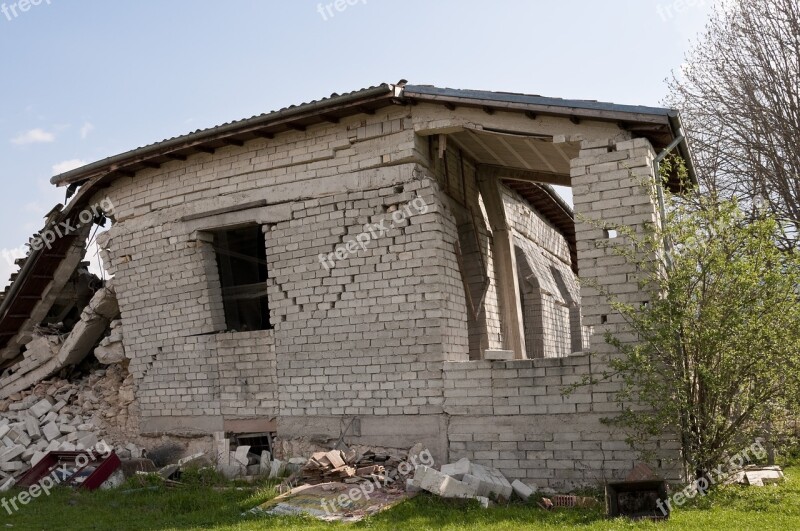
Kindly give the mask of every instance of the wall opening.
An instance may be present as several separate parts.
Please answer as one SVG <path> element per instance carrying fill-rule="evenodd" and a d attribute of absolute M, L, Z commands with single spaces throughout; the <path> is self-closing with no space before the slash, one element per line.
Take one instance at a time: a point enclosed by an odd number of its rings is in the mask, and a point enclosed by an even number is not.
<path fill-rule="evenodd" d="M 262 227 L 258 225 L 249 225 L 232 229 L 210 231 L 214 238 L 214 247 L 218 268 L 227 330 L 240 332 L 272 329 L 267 292 L 268 274 L 266 248 Z"/>

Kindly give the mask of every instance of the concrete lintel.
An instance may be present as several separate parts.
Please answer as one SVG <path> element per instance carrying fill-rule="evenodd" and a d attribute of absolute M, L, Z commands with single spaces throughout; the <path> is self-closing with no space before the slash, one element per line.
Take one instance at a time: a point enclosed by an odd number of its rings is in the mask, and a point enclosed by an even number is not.
<path fill-rule="evenodd" d="M 222 416 L 206 415 L 201 416 L 172 416 L 146 417 L 142 418 L 140 432 L 144 437 L 153 436 L 170 435 L 188 437 L 197 437 L 210 436 L 214 433 L 224 431 L 224 422 Z"/>
<path fill-rule="evenodd" d="M 277 421 L 273 418 L 252 418 L 250 419 L 224 419 L 223 425 L 226 433 L 244 434 L 251 433 L 258 433 L 273 432 L 277 431 Z"/>

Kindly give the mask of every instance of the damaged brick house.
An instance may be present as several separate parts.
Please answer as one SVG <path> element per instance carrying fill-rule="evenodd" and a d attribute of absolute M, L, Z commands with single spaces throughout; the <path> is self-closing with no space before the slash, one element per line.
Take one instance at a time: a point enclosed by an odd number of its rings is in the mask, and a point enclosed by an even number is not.
<path fill-rule="evenodd" d="M 632 302 L 646 302 L 650 294 L 640 291 L 630 267 L 603 245 L 616 235 L 575 218 L 641 228 L 659 220 L 658 209 L 642 179 L 653 181 L 657 153 L 675 149 L 691 163 L 676 111 L 665 109 L 413 85 L 401 82 L 323 99 L 146 146 L 55 177 L 53 182 L 77 192 L 60 216 L 67 218 L 104 199 L 113 203 L 112 227 L 98 239 L 117 294 L 125 353 L 134 382 L 143 434 L 277 433 L 280 438 L 336 439 L 349 427 L 348 438 L 360 443 L 403 448 L 422 441 L 440 462 L 467 457 L 539 487 L 565 488 L 624 476 L 637 461 L 622 435 L 600 421 L 617 410 L 612 382 L 585 387 L 566 397 L 561 390 L 604 367 L 590 352 L 608 351 L 602 336 L 607 329 L 633 341 L 597 289 L 585 278 Z M 22 271 L 0 307 L 0 347 L 4 361 L 19 356 L 21 328 L 42 317 L 29 308 L 53 291 L 46 284 L 74 269 L 82 257 L 63 249 L 46 257 L 31 254 L 46 270 L 35 287 L 30 272 Z M 561 198 L 551 185 L 572 187 L 575 211 Z M 348 245 L 373 226 L 382 226 L 364 246 Z M 27 282 L 29 309 L 9 311 L 20 300 Z M 675 455 L 676 446 L 664 441 L 659 451 L 667 458 Z M 80 247 L 81 235 L 56 245 Z M 674 473 L 667 460 L 660 464 L 668 477 Z"/>

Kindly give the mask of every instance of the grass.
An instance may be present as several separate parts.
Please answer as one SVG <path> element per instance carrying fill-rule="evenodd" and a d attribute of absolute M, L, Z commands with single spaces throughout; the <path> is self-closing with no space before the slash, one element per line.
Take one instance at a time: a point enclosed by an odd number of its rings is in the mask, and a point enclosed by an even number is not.
<path fill-rule="evenodd" d="M 359 530 L 443 529 L 448 530 L 484 529 L 491 530 L 535 530 L 578 529 L 586 531 L 628 529 L 700 530 L 713 529 L 800 529 L 800 468 L 788 468 L 784 485 L 760 488 L 731 486 L 721 488 L 709 496 L 675 511 L 667 523 L 635 523 L 623 519 L 607 520 L 600 510 L 563 510 L 546 512 L 531 504 L 512 504 L 485 510 L 473 502 L 462 502 L 421 495 L 394 508 L 357 524 L 329 524 L 308 518 L 242 517 L 242 513 L 275 496 L 276 492 L 269 485 L 221 487 L 197 485 L 182 489 L 168 489 L 158 486 L 125 493 L 124 489 L 99 492 L 75 492 L 64 488 L 54 490 L 50 496 L 35 499 L 12 516 L 0 508 L 0 528 L 30 531 L 59 529 L 82 530 L 157 530 L 170 531 L 204 529 L 222 531 L 240 531 L 278 529 L 311 531 L 344 529 Z M 13 491 L 3 495 L 8 499 L 19 491 Z"/>

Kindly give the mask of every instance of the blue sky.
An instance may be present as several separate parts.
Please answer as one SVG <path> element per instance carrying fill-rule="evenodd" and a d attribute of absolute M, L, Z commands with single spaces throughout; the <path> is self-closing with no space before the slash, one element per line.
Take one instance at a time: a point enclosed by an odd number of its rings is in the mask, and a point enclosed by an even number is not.
<path fill-rule="evenodd" d="M 64 191 L 47 184 L 56 169 L 64 170 L 162 139 L 328 95 L 404 78 L 417 84 L 506 91 L 657 106 L 666 93 L 665 78 L 680 65 L 691 40 L 703 28 L 712 0 L 400 0 L 341 0 L 346 9 L 338 11 L 331 0 L 230 0 L 226 2 L 203 0 L 38 0 L 39 5 L 19 5 L 20 0 L 0 0 L 0 271 L 0 286 L 12 271 L 11 263 L 54 205 L 64 200 Z"/>

